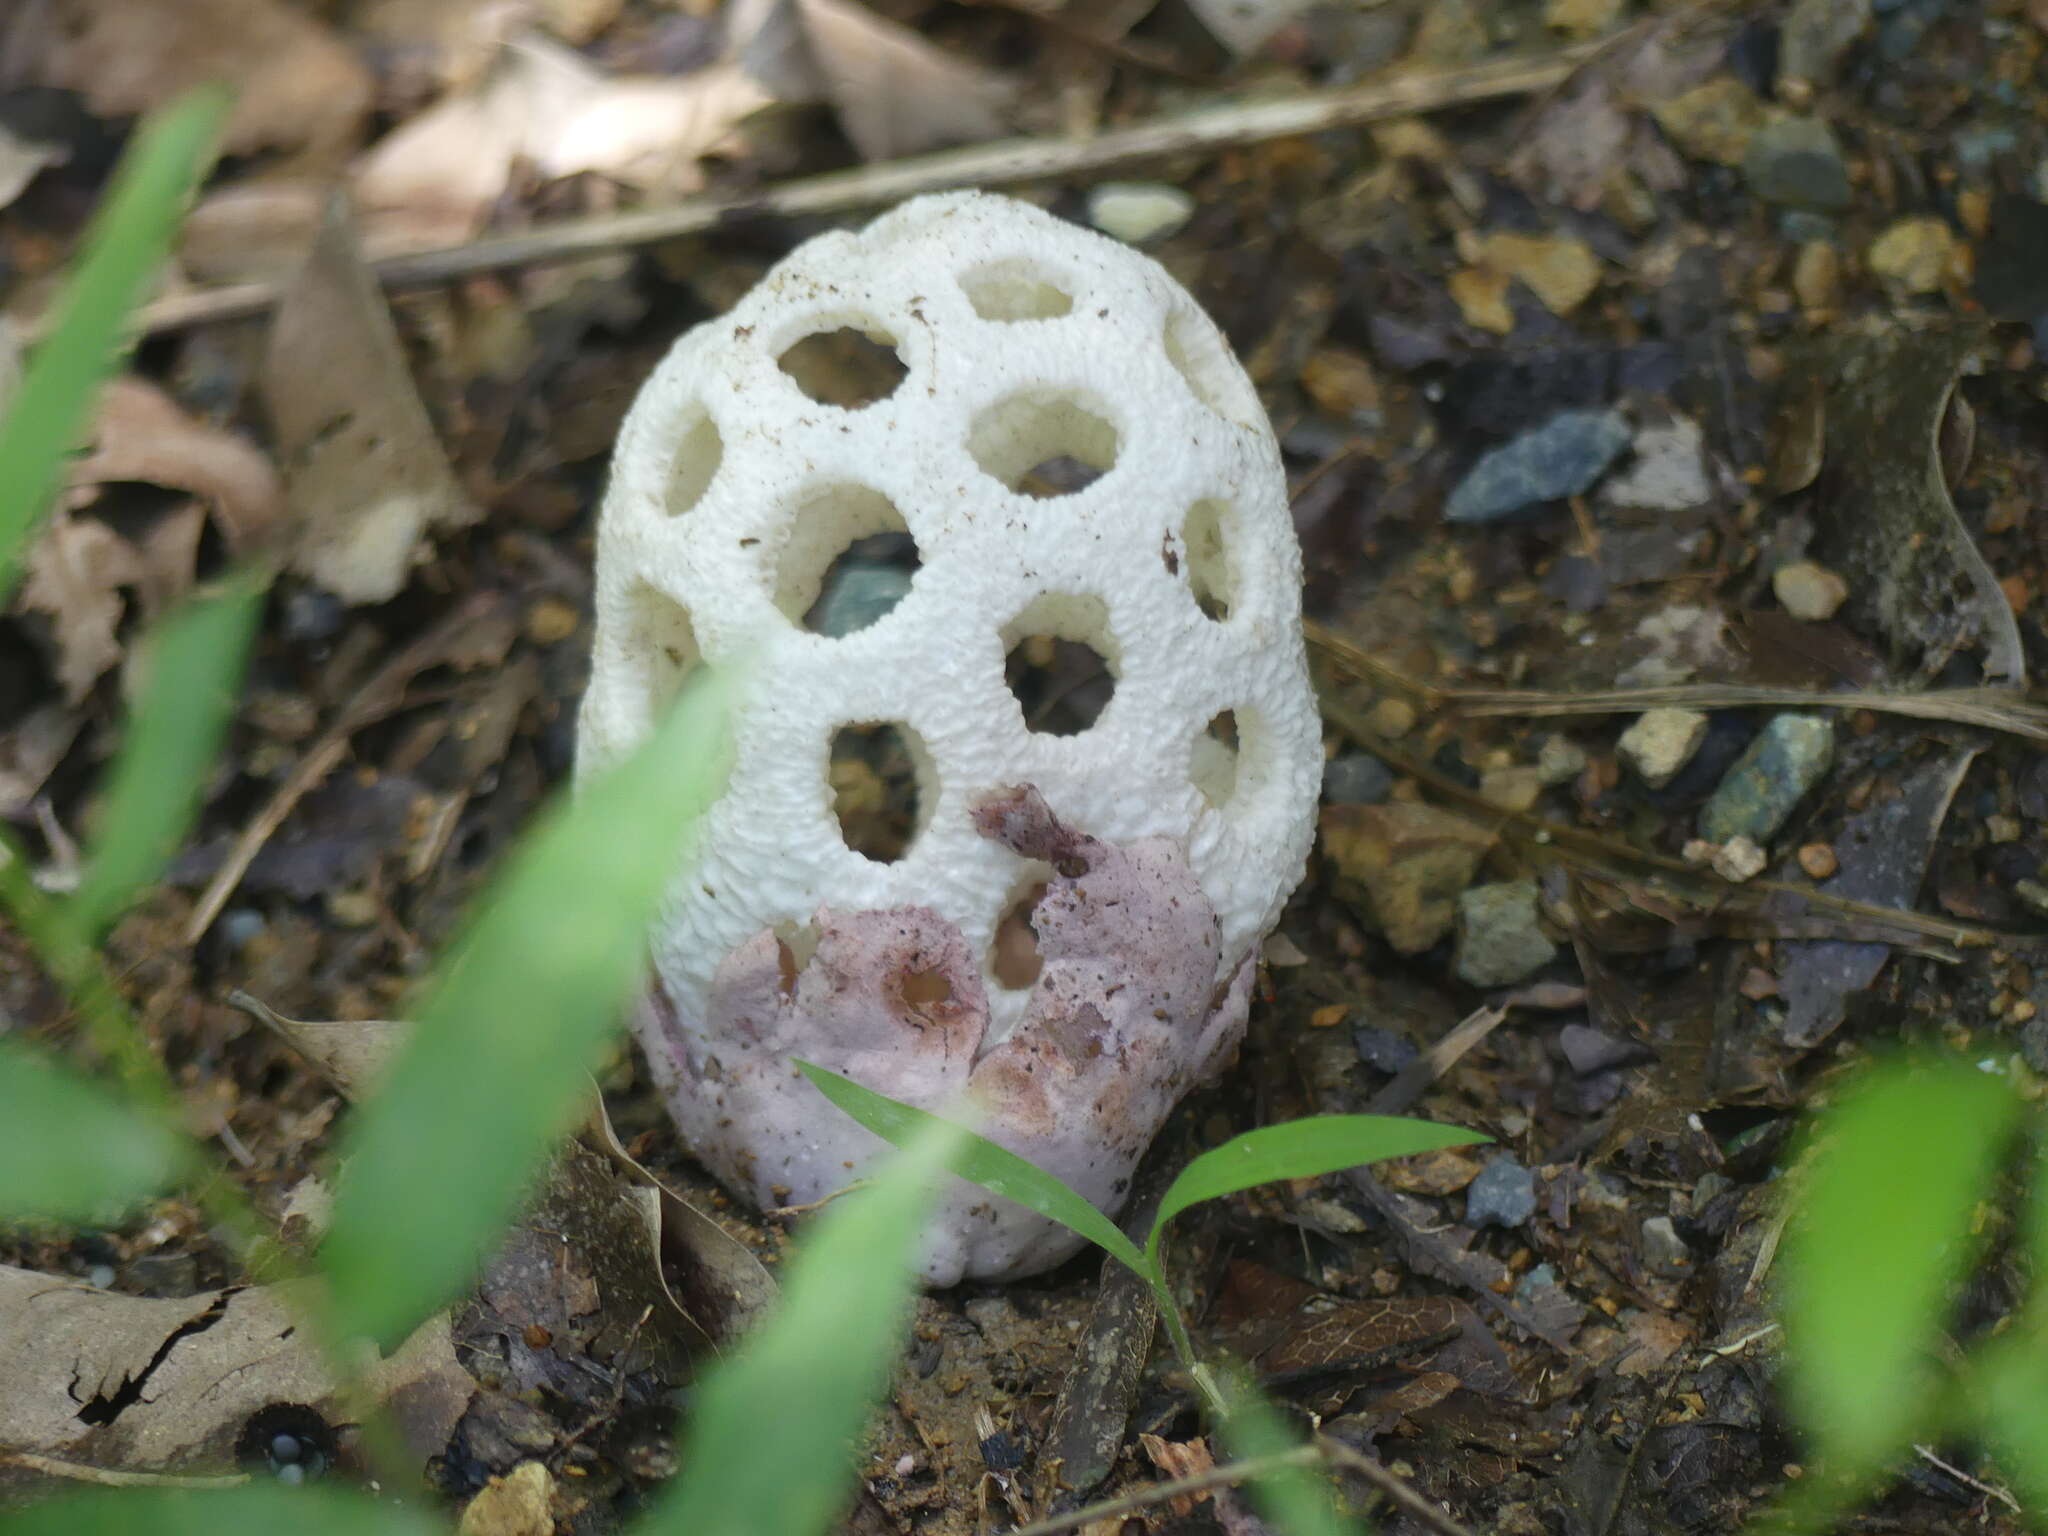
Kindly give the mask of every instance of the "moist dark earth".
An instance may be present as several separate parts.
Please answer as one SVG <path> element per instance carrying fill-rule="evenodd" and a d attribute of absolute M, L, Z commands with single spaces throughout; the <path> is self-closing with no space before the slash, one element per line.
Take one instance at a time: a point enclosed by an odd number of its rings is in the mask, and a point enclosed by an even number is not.
<path fill-rule="evenodd" d="M 877 0 L 942 66 L 883 94 L 958 109 L 891 118 L 778 81 L 652 178 L 619 162 L 553 169 L 519 146 L 481 197 L 425 144 L 411 192 L 368 183 L 355 154 L 491 82 L 506 45 L 464 6 L 209 0 L 210 27 L 152 37 L 108 0 L 0 18 L 0 362 L 43 310 L 136 112 L 221 67 L 247 81 L 243 111 L 181 247 L 178 293 L 290 275 L 326 187 L 353 182 L 364 240 L 451 244 L 705 194 L 731 203 L 712 229 L 395 288 L 396 360 L 431 429 L 392 474 L 464 508 L 392 553 L 390 594 L 341 594 L 296 566 L 277 576 L 228 748 L 169 880 L 114 932 L 105 960 L 229 1172 L 270 1219 L 329 1154 L 349 1110 L 333 1084 L 228 994 L 310 1021 L 394 1019 L 533 811 L 569 774 L 588 647 L 594 515 L 619 417 L 673 337 L 726 307 L 802 239 L 873 215 L 762 215 L 764 188 L 982 134 L 1111 134 L 1170 112 L 1432 77 L 1498 58 L 1563 59 L 1538 85 L 1276 138 L 1252 125 L 1198 150 L 1002 185 L 1059 215 L 1137 240 L 1204 303 L 1256 382 L 1286 458 L 1329 759 L 1317 849 L 1272 941 L 1239 1061 L 1168 1124 L 1149 1181 L 1241 1129 L 1313 1113 L 1404 1112 L 1482 1130 L 1491 1144 L 1250 1192 L 1181 1217 L 1171 1261 L 1198 1344 L 1244 1358 L 1289 1410 L 1495 1536 L 1649 1536 L 1737 1530 L 1805 1468 L 1778 1394 L 1772 1263 L 1800 1118 L 1871 1050 L 1903 1039 L 1967 1051 L 2032 1084 L 2048 1071 L 2048 775 L 2037 722 L 2018 707 L 1900 713 L 1883 693 L 2021 685 L 2041 665 L 2048 445 L 2048 5 L 1947 0 L 1646 5 L 1624 0 L 1306 5 L 1237 56 L 1177 0 L 1044 7 Z M 121 727 L 125 663 L 149 618 L 251 545 L 283 551 L 331 507 L 277 484 L 294 375 L 270 350 L 266 314 L 174 324 L 157 311 L 132 365 L 154 392 L 101 420 L 40 570 L 0 617 L 0 813 L 59 885 Z M 1039 1280 L 928 1295 L 860 1461 L 852 1531 L 997 1532 L 1204 1466 L 1195 1402 L 1162 1343 L 1118 1393 L 1102 1366 L 1146 1337 L 1132 1289 L 1086 1254 Z M 555 1530 L 616 1531 L 666 1474 L 701 1338 L 644 1339 L 523 1292 L 518 1243 L 456 1323 L 481 1386 L 424 1474 L 451 1501 L 535 1460 Z M 133 1296 L 186 1297 L 243 1280 L 193 1204 L 166 1198 L 115 1229 L 0 1235 L 0 1260 Z M 694 78 L 729 49 L 716 6 L 536 5 L 522 24 L 592 77 Z M 2001 1471 L 1980 1445 L 1928 1445 L 1846 1530 L 2018 1532 Z M 803 1222 L 740 1209 L 692 1164 L 625 1045 L 601 1083 L 624 1147 L 774 1269 Z M 884 857 L 913 825 L 902 741 L 844 732 L 830 778 L 849 843 Z M 1010 682 L 1043 729 L 1083 730 L 1109 682 L 1085 647 L 1023 644 Z M 0 926 L 0 1032 L 88 1059 L 69 1003 L 14 932 Z M 907 552 L 887 534 L 850 549 L 806 622 L 899 592 Z M 1954 1305 L 1958 1342 L 1994 1330 L 2027 1289 L 2025 1261 L 2003 1238 Z M 1089 1532 L 1260 1530 L 1228 1491 L 1096 1519 Z M 863 399 L 895 359 L 853 333 L 802 360 L 820 389 Z M 648 1287 L 656 1260 L 578 1253 L 598 1289 Z M 1345 1493 L 1387 1533 L 1427 1529 L 1346 1474 Z M 392 373 L 325 381 L 384 410 Z M 1093 473 L 1070 457 L 1032 471 L 1055 494 Z"/>

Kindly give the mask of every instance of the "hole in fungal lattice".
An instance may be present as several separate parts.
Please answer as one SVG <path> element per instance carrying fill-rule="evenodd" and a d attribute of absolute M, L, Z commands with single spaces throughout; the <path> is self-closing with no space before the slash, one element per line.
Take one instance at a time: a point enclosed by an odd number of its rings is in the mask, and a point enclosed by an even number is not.
<path fill-rule="evenodd" d="M 908 593 L 920 554 L 899 510 L 877 491 L 855 484 L 834 484 L 806 495 L 793 510 L 787 538 L 778 553 L 774 596 L 778 608 L 794 622 L 815 633 L 840 637 L 868 627 L 891 609 Z"/>
<path fill-rule="evenodd" d="M 1226 525 L 1230 512 L 1229 504 L 1213 498 L 1196 501 L 1189 509 L 1182 529 L 1182 543 L 1186 552 L 1188 585 L 1197 605 L 1208 619 L 1219 621 L 1229 618 L 1236 586 Z"/>
<path fill-rule="evenodd" d="M 1190 767 L 1191 778 L 1209 805 L 1220 810 L 1228 804 L 1237 791 L 1240 765 L 1240 748 L 1237 719 L 1235 711 L 1225 710 L 1213 716 L 1193 742 Z"/>
<path fill-rule="evenodd" d="M 1193 310 L 1177 309 L 1169 316 L 1163 339 L 1168 358 L 1197 400 L 1216 414 L 1241 425 L 1253 426 L 1263 413 L 1213 325 Z"/>
<path fill-rule="evenodd" d="M 626 607 L 628 633 L 621 640 L 618 653 L 627 658 L 642 658 L 642 730 L 650 731 L 659 726 L 702 658 L 687 609 L 647 582 L 636 582 L 628 595 Z"/>
<path fill-rule="evenodd" d="M 783 351 L 777 363 L 807 397 L 820 403 L 850 409 L 865 407 L 893 394 L 908 373 L 897 350 L 895 338 L 878 327 L 845 327 L 808 334 Z"/>
<path fill-rule="evenodd" d="M 827 779 L 843 840 L 851 850 L 877 863 L 893 863 L 904 857 L 922 827 L 925 798 L 923 785 L 930 775 L 921 741 L 906 725 L 894 722 L 868 722 L 841 727 L 832 739 Z"/>
<path fill-rule="evenodd" d="M 996 261 L 972 269 L 960 279 L 961 286 L 976 314 L 982 319 L 1010 322 L 1061 317 L 1071 312 L 1074 302 L 1070 293 L 1043 275 L 1035 263 L 1025 259 Z"/>
<path fill-rule="evenodd" d="M 1105 605 L 1099 598 L 1084 594 L 1047 594 L 1031 602 L 1004 630 L 1006 683 L 1019 705 L 1028 731 L 1065 736 L 1083 733 L 1095 724 L 1114 694 L 1118 656 Z"/>
<path fill-rule="evenodd" d="M 970 429 L 967 448 L 981 469 L 1014 491 L 1041 498 L 1072 494 L 1114 466 L 1120 445 L 1116 429 L 1103 416 L 1067 395 L 1049 391 L 1027 391 L 1007 397 L 979 413 Z"/>
<path fill-rule="evenodd" d="M 1019 888 L 998 919 L 990 946 L 989 972 L 999 987 L 1014 991 L 1028 989 L 1035 984 L 1043 968 L 1043 958 L 1032 921 L 1035 910 L 1049 887 L 1044 879 L 1033 877 Z"/>
<path fill-rule="evenodd" d="M 701 406 L 692 404 L 677 436 L 677 444 L 672 466 L 666 509 L 672 515 L 679 515 L 692 509 L 707 492 L 722 462 L 722 439 L 715 424 Z"/>

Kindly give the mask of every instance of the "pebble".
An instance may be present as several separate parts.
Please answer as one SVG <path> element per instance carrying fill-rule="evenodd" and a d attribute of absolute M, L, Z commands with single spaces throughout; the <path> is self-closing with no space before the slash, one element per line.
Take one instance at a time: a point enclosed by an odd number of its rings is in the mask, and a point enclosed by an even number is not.
<path fill-rule="evenodd" d="M 1526 1306 L 1532 1305 L 1560 1291 L 1556 1269 L 1550 1263 L 1540 1263 L 1522 1276 L 1516 1285 L 1514 1294 L 1517 1301 Z"/>
<path fill-rule="evenodd" d="M 1558 948 L 1542 929 L 1539 914 L 1539 892 L 1533 879 L 1476 886 L 1460 894 L 1457 904 L 1457 944 L 1455 970 L 1460 979 L 1476 987 L 1499 987 L 1520 982 L 1554 959 Z"/>
<path fill-rule="evenodd" d="M 1375 732 L 1391 738 L 1404 735 L 1414 727 L 1418 715 L 1414 706 L 1405 699 L 1392 696 L 1379 699 L 1371 708 L 1370 722 Z"/>
<path fill-rule="evenodd" d="M 1568 738 L 1560 735 L 1552 735 L 1545 738 L 1538 752 L 1537 771 L 1540 780 L 1547 788 L 1573 781 L 1587 767 L 1588 755 Z"/>
<path fill-rule="evenodd" d="M 1509 1229 L 1519 1227 L 1536 1212 L 1537 1199 L 1532 1172 L 1510 1156 L 1500 1155 L 1490 1160 L 1467 1188 L 1465 1221 L 1468 1226 L 1482 1228 L 1489 1225 Z"/>
<path fill-rule="evenodd" d="M 1930 294 L 1940 291 L 1962 262 L 1958 239 L 1946 220 L 1935 216 L 1915 216 L 1894 221 L 1872 242 L 1866 253 L 1866 264 L 1873 275 L 1891 287 L 1909 294 Z"/>
<path fill-rule="evenodd" d="M 1768 843 L 1799 801 L 1825 775 L 1832 762 L 1834 743 L 1832 724 L 1826 717 L 1786 712 L 1773 717 L 1726 774 L 1699 815 L 1699 835 L 1710 843 L 1725 844 L 1737 837 L 1747 837 L 1759 845 Z"/>
<path fill-rule="evenodd" d="M 1847 167 L 1833 130 L 1822 120 L 1805 117 L 1789 117 L 1765 124 L 1753 136 L 1743 158 L 1743 173 L 1752 190 L 1765 201 L 1788 207 L 1826 211 L 1844 209 L 1853 197 Z"/>
<path fill-rule="evenodd" d="M 1832 618 L 1845 602 L 1848 594 L 1847 583 L 1839 574 L 1812 561 L 1795 561 L 1779 567 L 1772 575 L 1772 590 L 1781 606 L 1793 617 L 1807 622 L 1823 622 Z"/>
<path fill-rule="evenodd" d="M 1650 106 L 1651 113 L 1659 127 L 1686 157 L 1731 167 L 1741 166 L 1753 138 L 1766 121 L 1764 106 L 1755 94 L 1731 75 L 1717 76 L 1687 91 Z"/>
<path fill-rule="evenodd" d="M 1839 295 L 1840 257 L 1833 244 L 1827 240 L 1817 239 L 1804 242 L 1797 253 L 1791 279 L 1793 290 L 1803 309 L 1810 313 L 1831 311 Z"/>
<path fill-rule="evenodd" d="M 1767 862 L 1765 852 L 1750 838 L 1738 835 L 1724 844 L 1716 846 L 1709 860 L 1709 865 L 1718 876 L 1732 883 L 1744 883 L 1762 872 Z"/>
<path fill-rule="evenodd" d="M 526 613 L 524 627 L 527 638 L 536 644 L 544 646 L 558 643 L 574 634 L 580 622 L 578 610 L 572 605 L 556 597 L 545 597 L 533 604 Z"/>
<path fill-rule="evenodd" d="M 1539 771 L 1533 766 L 1513 765 L 1482 772 L 1479 793 L 1488 804 L 1511 813 L 1527 812 L 1535 805 L 1543 786 Z"/>
<path fill-rule="evenodd" d="M 1691 419 L 1680 417 L 1668 423 L 1647 425 L 1637 432 L 1633 441 L 1634 463 L 1611 478 L 1602 489 L 1602 499 L 1612 505 L 1652 511 L 1680 512 L 1707 504 L 1713 491 L 1708 477 L 1702 428 Z"/>
<path fill-rule="evenodd" d="M 1380 759 L 1369 754 L 1353 753 L 1333 758 L 1324 764 L 1322 793 L 1325 801 L 1335 804 L 1376 804 L 1385 800 L 1396 776 Z"/>
<path fill-rule="evenodd" d="M 1106 182 L 1094 187 L 1088 195 L 1088 218 L 1097 229 L 1134 247 L 1164 239 L 1184 228 L 1195 210 L 1195 198 L 1181 189 L 1157 182 Z"/>
<path fill-rule="evenodd" d="M 1430 948 L 1450 931 L 1457 916 L 1456 895 L 1466 888 L 1495 839 L 1493 831 L 1431 807 L 1397 802 L 1379 806 L 1337 805 L 1325 807 L 1320 821 L 1322 850 L 1338 873 L 1340 895 L 1347 881 L 1363 892 L 1365 910 L 1396 952 L 1414 955 Z"/>
<path fill-rule="evenodd" d="M 1842 56 L 1870 25 L 1873 9 L 1872 0 L 1795 0 L 1780 29 L 1779 98 L 1786 99 L 1789 82 L 1797 81 L 1809 86 L 1831 83 Z"/>
<path fill-rule="evenodd" d="M 1812 842 L 1802 845 L 1797 851 L 1797 860 L 1802 870 L 1810 877 L 1818 880 L 1829 878 L 1837 872 L 1839 861 L 1832 847 L 1824 842 Z"/>
<path fill-rule="evenodd" d="M 1678 708 L 1656 708 L 1642 714 L 1618 740 L 1617 753 L 1650 788 L 1661 788 L 1670 783 L 1692 758 L 1707 735 L 1711 718 L 1702 712 Z"/>
<path fill-rule="evenodd" d="M 1451 522 L 1478 523 L 1493 521 L 1543 503 L 1583 493 L 1593 485 L 1631 441 L 1632 433 L 1625 419 L 1615 411 L 1567 410 L 1481 457 L 1450 494 L 1444 513 Z"/>
<path fill-rule="evenodd" d="M 1395 1075 L 1412 1063 L 1419 1054 L 1418 1047 L 1406 1037 L 1394 1031 L 1378 1026 L 1360 1026 L 1354 1030 L 1354 1043 L 1361 1062 L 1373 1069 Z"/>
<path fill-rule="evenodd" d="M 811 618 L 817 633 L 830 637 L 841 637 L 867 628 L 891 610 L 909 593 L 913 573 L 897 565 L 849 560 L 838 565 L 830 575 Z"/>

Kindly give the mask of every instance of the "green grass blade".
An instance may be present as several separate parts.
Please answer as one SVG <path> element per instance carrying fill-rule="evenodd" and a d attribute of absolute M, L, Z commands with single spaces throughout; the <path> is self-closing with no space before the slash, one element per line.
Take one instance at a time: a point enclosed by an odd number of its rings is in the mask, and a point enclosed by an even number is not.
<path fill-rule="evenodd" d="M 984 1138 L 968 1132 L 948 1164 L 952 1172 L 1032 1210 L 1095 1243 L 1158 1289 L 1160 1281 L 1145 1257 L 1103 1212 L 1059 1179 Z M 875 1135 L 901 1148 L 940 1118 L 871 1091 L 841 1075 L 807 1062 L 795 1063 L 830 1101 Z"/>
<path fill-rule="evenodd" d="M 0 1041 L 0 1223 L 31 1220 L 88 1221 L 125 1209 L 165 1188 L 194 1165 L 190 1144 L 175 1130 L 102 1085 L 75 1072 L 39 1051 Z"/>
<path fill-rule="evenodd" d="M 1788 1402 L 1833 1481 L 1859 1482 L 1873 1476 L 1911 1437 L 1934 1398 L 1930 1366 L 1947 1319 L 1948 1295 L 1982 1246 L 1973 1230 L 1976 1205 L 1992 1194 L 1994 1176 L 2020 1111 L 2012 1085 L 1959 1060 L 1922 1065 L 1895 1059 L 1868 1070 L 1816 1124 L 1803 1192 L 1781 1250 Z"/>
<path fill-rule="evenodd" d="M 1251 1481 L 1250 1488 L 1253 1504 L 1271 1527 L 1287 1536 L 1359 1536 L 1361 1527 L 1343 1517 L 1333 1505 L 1329 1481 L 1317 1467 L 1302 1465 L 1285 1465 L 1272 1468 Z M 1279 1414 L 1237 1370 L 1224 1370 L 1217 1373 L 1228 1410 L 1220 1435 L 1233 1462 L 1270 1459 L 1301 1444 L 1301 1437 L 1291 1431 Z"/>
<path fill-rule="evenodd" d="M 576 1105 L 644 963 L 647 928 L 661 895 L 673 881 L 693 823 L 722 790 L 727 770 L 726 705 L 731 683 L 714 674 L 691 687 L 649 743 L 546 817 L 479 902 L 478 915 L 424 1002 L 412 1037 L 349 1130 L 330 1235 L 322 1248 L 342 1337 L 367 1336 L 388 1346 L 459 1292 L 514 1211 Z"/>
<path fill-rule="evenodd" d="M 55 1499 L 0 1518 L 0 1529 L 7 1536 L 274 1536 L 287 1531 L 293 1536 L 448 1536 L 448 1527 L 424 1510 L 407 1508 L 346 1490 L 257 1484 L 242 1488 L 200 1491 L 151 1488 L 103 1490 Z"/>
<path fill-rule="evenodd" d="M 225 89 L 203 87 L 145 118 L 116 170 L 106 198 L 87 235 L 84 252 L 54 310 L 54 319 L 28 362 L 10 408 L 0 415 L 0 608 L 11 598 L 24 548 L 61 478 L 66 457 L 77 445 L 99 386 L 115 371 L 130 345 L 126 327 L 145 286 L 169 253 L 186 202 L 210 161 L 231 101 Z"/>
<path fill-rule="evenodd" d="M 856 1438 L 887 1377 L 903 1336 L 916 1286 L 915 1249 L 942 1170 L 969 1132 L 933 1117 L 869 1184 L 827 1207 L 804 1238 L 786 1276 L 781 1304 L 736 1356 L 719 1366 L 703 1385 L 681 1449 L 682 1470 L 648 1517 L 634 1525 L 635 1536 L 815 1536 L 830 1529 L 850 1497 Z"/>
<path fill-rule="evenodd" d="M 82 884 L 67 905 L 65 919 L 82 941 L 92 944 L 141 890 L 159 877 L 180 844 L 197 809 L 200 792 L 234 711 L 244 665 L 261 607 L 262 587 L 255 574 L 235 577 L 221 594 L 189 603 L 170 615 L 150 636 L 146 679 L 124 733 L 104 806 L 88 852 Z"/>
<path fill-rule="evenodd" d="M 1189 1162 L 1164 1193 L 1146 1250 L 1155 1255 L 1165 1228 L 1174 1217 L 1194 1204 L 1265 1184 L 1320 1175 L 1384 1159 L 1491 1140 L 1481 1133 L 1421 1120 L 1390 1116 L 1348 1115 L 1307 1118 L 1248 1131 Z"/>

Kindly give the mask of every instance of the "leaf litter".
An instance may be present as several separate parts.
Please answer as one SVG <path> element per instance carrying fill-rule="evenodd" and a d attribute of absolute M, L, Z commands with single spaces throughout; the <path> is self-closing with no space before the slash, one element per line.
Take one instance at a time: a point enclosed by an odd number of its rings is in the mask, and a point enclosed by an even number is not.
<path fill-rule="evenodd" d="M 1257 372 L 1295 486 L 1332 756 L 1328 822 L 1471 828 L 1449 873 L 1430 838 L 1326 839 L 1277 939 L 1244 1062 L 1178 1120 L 1164 1155 L 1177 1160 L 1254 1121 L 1366 1104 L 1467 1123 L 1498 1151 L 1251 1192 L 1186 1220 L 1176 1266 L 1201 1339 L 1236 1344 L 1294 1401 L 1476 1529 L 1735 1525 L 1782 1468 L 1768 1418 L 1770 1253 L 1783 1148 L 1794 1115 L 1865 1041 L 1938 1036 L 2008 1067 L 2048 1073 L 2041 708 L 2014 685 L 2041 648 L 2042 340 L 2019 269 L 1998 253 L 2036 203 L 2037 125 L 1994 100 L 2039 29 L 1986 27 L 1996 7 L 1120 6 L 1100 14 L 777 0 L 718 7 L 208 0 L 208 35 L 119 0 L 32 5 L 0 20 L 0 294 L 9 329 L 30 332 L 124 118 L 225 62 L 253 85 L 166 290 L 299 272 L 268 334 L 245 321 L 165 334 L 109 393 L 27 584 L 0 623 L 0 810 L 52 867 L 118 732 L 116 673 L 142 620 L 232 557 L 287 560 L 229 758 L 173 880 L 115 930 L 109 954 L 200 1119 L 288 1235 L 318 1224 L 319 1187 L 305 1182 L 344 1109 L 332 1084 L 228 1001 L 238 987 L 340 1032 L 403 1015 L 412 975 L 567 764 L 586 641 L 588 513 L 621 407 L 676 331 L 728 303 L 822 216 L 729 216 L 688 238 L 455 277 L 392 302 L 361 257 L 674 207 L 1011 132 L 1117 135 L 1204 105 L 1239 124 L 1269 101 L 1433 78 L 1445 62 L 1594 35 L 1599 47 L 1539 94 L 1309 137 L 1222 132 L 1191 151 L 1120 165 L 1191 197 L 1194 215 L 1160 250 Z M 687 1314 L 722 1339 L 762 1306 L 798 1213 L 743 1218 L 678 1149 L 630 1055 L 604 1072 L 603 1227 L 579 1234 L 567 1269 L 516 1245 L 465 1315 L 531 1400 L 509 1393 L 442 1436 L 442 1485 L 458 1499 L 547 1447 L 584 1474 L 538 1493 L 562 1529 L 616 1529 L 615 1509 L 656 1478 L 664 1437 L 652 1384 L 703 1346 L 687 1320 L 670 1347 L 620 1319 Z M 1150 1351 L 1143 1295 L 1124 1295 L 1087 1260 L 1032 1286 L 925 1297 L 892 1400 L 879 1412 L 856 1528 L 976 1529 L 1076 1509 L 1210 1456 L 1173 1371 Z M 173 1199 L 115 1230 L 11 1238 L 0 1258 L 68 1287 L 143 1358 L 217 1364 L 235 1277 L 193 1213 Z M 1688 857 L 1697 817 L 1775 714 L 1824 712 L 1836 746 L 1738 886 Z M 1690 758 L 1653 786 L 1619 749 L 1637 715 L 1683 707 L 1709 717 Z M 1502 920 L 1553 958 L 1489 990 L 1459 980 L 1456 958 Z M 1443 511 L 1476 465 L 1535 462 L 1552 478 L 1502 487 L 1496 521 L 1447 524 Z M 62 1039 L 63 1011 L 31 966 L 0 965 L 9 1019 Z M 1956 1525 L 1977 1495 L 1928 1476 L 1893 1497 L 1920 1529 Z M 1779 573 L 1811 564 L 1850 600 L 1821 618 L 1783 602 Z M 1025 189 L 1085 220 L 1090 178 L 1058 173 Z M 80 1445 L 48 1434 L 37 1479 L 78 1475 Z M 1601 419 L 1600 464 L 1555 419 Z M 179 1455 L 221 1426 L 195 1410 Z"/>

